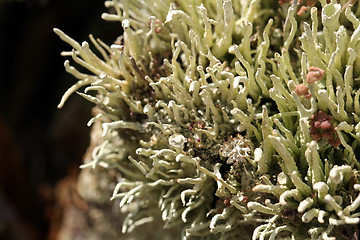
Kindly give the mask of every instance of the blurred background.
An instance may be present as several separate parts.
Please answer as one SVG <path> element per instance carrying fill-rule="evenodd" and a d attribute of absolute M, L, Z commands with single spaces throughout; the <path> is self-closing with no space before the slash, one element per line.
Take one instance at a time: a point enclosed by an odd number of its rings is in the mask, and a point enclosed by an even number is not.
<path fill-rule="evenodd" d="M 64 59 L 59 52 L 72 49 L 66 44 L 62 42 L 51 29 L 57 27 L 79 42 L 88 41 L 88 34 L 92 33 L 96 37 L 100 37 L 106 44 L 112 44 L 121 31 L 121 24 L 105 22 L 100 14 L 107 11 L 102 0 L 93 1 L 83 0 L 0 0 L 0 192 L 0 239 L 12 240 L 57 239 L 62 223 L 65 205 L 77 203 L 86 212 L 86 205 L 76 193 L 76 181 L 83 155 L 89 143 L 89 128 L 85 125 L 91 117 L 92 105 L 76 94 L 70 97 L 63 109 L 58 110 L 56 107 L 66 89 L 76 82 L 75 78 L 65 72 L 63 64 Z"/>

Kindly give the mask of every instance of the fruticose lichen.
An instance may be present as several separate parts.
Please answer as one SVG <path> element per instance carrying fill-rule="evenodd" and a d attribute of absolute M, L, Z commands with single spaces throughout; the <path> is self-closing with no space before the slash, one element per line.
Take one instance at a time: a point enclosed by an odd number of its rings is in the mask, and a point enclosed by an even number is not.
<path fill-rule="evenodd" d="M 64 94 L 59 105 L 60 109 L 68 97 L 82 87 L 86 87 L 81 96 L 94 103 L 100 112 L 88 123 L 102 122 L 102 143 L 94 149 L 92 161 L 81 168 L 102 168 L 116 170 L 120 175 L 111 200 L 118 201 L 121 209 L 128 214 L 123 223 L 123 233 L 132 232 L 138 225 L 149 223 L 161 215 L 165 229 L 176 227 L 179 231 L 176 238 L 194 239 L 358 239 L 360 215 L 360 101 L 360 5 L 359 1 L 335 0 L 292 0 L 152 0 L 115 0 L 105 2 L 111 13 L 102 14 L 104 20 L 121 21 L 124 32 L 110 47 L 90 35 L 91 43 L 98 53 L 94 53 L 87 42 L 80 44 L 57 29 L 53 29 L 61 38 L 72 46 L 73 50 L 63 54 L 72 57 L 73 61 L 89 71 L 84 74 L 65 61 L 65 70 L 80 80 Z"/>

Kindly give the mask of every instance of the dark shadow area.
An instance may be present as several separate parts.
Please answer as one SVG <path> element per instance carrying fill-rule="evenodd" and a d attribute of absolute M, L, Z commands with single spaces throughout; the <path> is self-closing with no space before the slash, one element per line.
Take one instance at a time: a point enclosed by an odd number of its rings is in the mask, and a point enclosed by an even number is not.
<path fill-rule="evenodd" d="M 61 214 L 54 213 L 53 205 L 57 194 L 55 188 L 58 182 L 70 175 L 76 177 L 83 155 L 89 143 L 89 129 L 86 124 L 91 117 L 91 104 L 76 94 L 71 97 L 60 111 L 56 107 L 65 91 L 76 82 L 75 78 L 65 72 L 63 64 L 65 59 L 59 55 L 62 50 L 72 50 L 67 44 L 62 42 L 51 29 L 57 27 L 79 42 L 89 41 L 88 34 L 92 33 L 95 37 L 99 37 L 106 43 L 111 44 L 121 32 L 121 23 L 108 23 L 101 19 L 101 13 L 106 12 L 103 1 L 69 0 L 38 0 L 22 1 L 0 0 L 0 162 L 0 239 L 28 240 L 37 239 L 56 239 L 56 231 L 50 234 L 49 228 L 54 218 L 61 218 Z"/>

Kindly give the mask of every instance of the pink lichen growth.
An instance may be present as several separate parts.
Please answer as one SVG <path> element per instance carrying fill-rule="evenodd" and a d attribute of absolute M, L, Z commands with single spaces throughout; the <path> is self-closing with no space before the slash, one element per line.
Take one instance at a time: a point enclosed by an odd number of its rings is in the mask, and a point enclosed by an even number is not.
<path fill-rule="evenodd" d="M 228 198 L 227 197 L 224 201 L 223 200 L 224 204 L 228 207 L 232 206 L 230 203 L 231 200 Z"/>
<path fill-rule="evenodd" d="M 305 2 L 305 5 L 311 7 L 315 6 L 316 2 L 315 0 L 309 0 Z M 287 0 L 279 0 L 278 3 L 280 4 L 284 4 L 290 2 L 291 5 L 293 3 L 293 1 Z M 298 4 L 303 4 L 303 1 L 301 0 L 297 1 L 300 3 Z M 327 3 L 331 2 L 328 0 Z"/>
<path fill-rule="evenodd" d="M 299 10 L 297 11 L 297 15 L 302 16 L 308 9 L 308 7 L 306 6 L 301 6 Z"/>
<path fill-rule="evenodd" d="M 331 145 L 335 148 L 339 147 L 341 143 L 340 140 L 340 138 L 336 138 L 328 141 L 330 145 Z"/>
<path fill-rule="evenodd" d="M 155 24 L 155 28 L 154 29 L 156 33 L 157 33 L 161 32 L 163 27 L 163 23 L 160 19 L 156 19 L 154 23 Z M 151 23 L 151 21 L 149 21 L 149 26 Z"/>
<path fill-rule="evenodd" d="M 309 67 L 307 75 L 307 82 L 308 84 L 312 84 L 316 82 L 321 80 L 325 73 L 325 72 L 323 69 L 316 67 L 311 66 L 313 67 Z"/>
<path fill-rule="evenodd" d="M 333 146 L 335 148 L 339 147 L 340 143 L 340 140 L 337 135 L 335 129 L 335 127 L 332 122 L 333 118 L 332 116 L 322 111 L 320 111 L 315 114 L 311 116 L 310 125 L 310 132 L 311 136 L 315 141 L 319 141 L 322 139 L 327 139 L 329 144 Z"/>
<path fill-rule="evenodd" d="M 308 84 L 312 84 L 322 79 L 325 73 L 326 72 L 322 69 L 317 67 L 312 66 L 310 67 L 309 67 L 306 80 Z M 309 93 L 309 89 L 305 84 L 301 83 L 302 84 L 298 84 L 294 90 L 295 93 L 299 96 L 305 96 L 308 100 L 311 96 L 311 93 Z"/>
<path fill-rule="evenodd" d="M 204 129 L 205 127 L 205 123 L 201 121 L 195 122 L 197 121 L 192 121 L 190 124 L 188 129 L 190 130 L 188 131 L 192 131 L 198 129 Z"/>
<path fill-rule="evenodd" d="M 247 203 L 249 201 L 249 197 L 244 195 L 245 193 L 244 192 L 240 192 L 239 200 L 244 203 Z"/>
<path fill-rule="evenodd" d="M 308 7 L 312 7 L 315 6 L 316 2 L 315 0 L 311 0 L 305 1 L 305 4 L 304 1 L 300 0 L 298 2 L 300 5 L 297 12 L 297 15 L 301 16 L 310 8 Z M 285 0 L 279 0 L 278 2 L 280 5 L 290 2 L 290 4 L 293 4 L 293 1 Z"/>
<path fill-rule="evenodd" d="M 243 196 L 243 198 L 241 200 L 242 202 L 247 203 L 249 201 L 249 197 L 245 196 Z"/>
<path fill-rule="evenodd" d="M 162 21 L 160 19 L 156 19 L 155 24 L 155 32 L 157 33 L 161 32 L 162 28 Z"/>
<path fill-rule="evenodd" d="M 300 84 L 296 86 L 294 90 L 295 93 L 299 96 L 306 96 L 304 97 L 309 98 L 311 97 L 311 93 L 309 93 L 308 88 L 305 84 Z"/>
<path fill-rule="evenodd" d="M 204 129 L 205 127 L 205 126 L 204 122 L 200 121 L 198 121 L 198 126 L 200 129 Z"/>

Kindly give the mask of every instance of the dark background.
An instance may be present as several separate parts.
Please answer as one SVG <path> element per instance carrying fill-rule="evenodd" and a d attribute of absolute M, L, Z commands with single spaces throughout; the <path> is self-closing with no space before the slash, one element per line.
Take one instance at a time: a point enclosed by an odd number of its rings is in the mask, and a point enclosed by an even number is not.
<path fill-rule="evenodd" d="M 121 24 L 105 22 L 100 14 L 107 11 L 102 0 L 26 0 L 20 1 L 0 0 L 0 239 L 28 240 L 39 239 L 56 239 L 62 216 L 60 196 L 67 187 L 66 182 L 76 179 L 83 155 L 89 142 L 89 128 L 85 125 L 91 117 L 91 104 L 76 94 L 70 97 L 63 109 L 59 110 L 56 107 L 66 89 L 76 82 L 75 78 L 65 72 L 63 64 L 65 59 L 59 55 L 61 51 L 71 49 L 67 44 L 62 42 L 52 30 L 55 26 L 79 42 L 89 41 L 88 34 L 92 33 L 95 38 L 99 37 L 109 45 L 121 34 Z"/>

